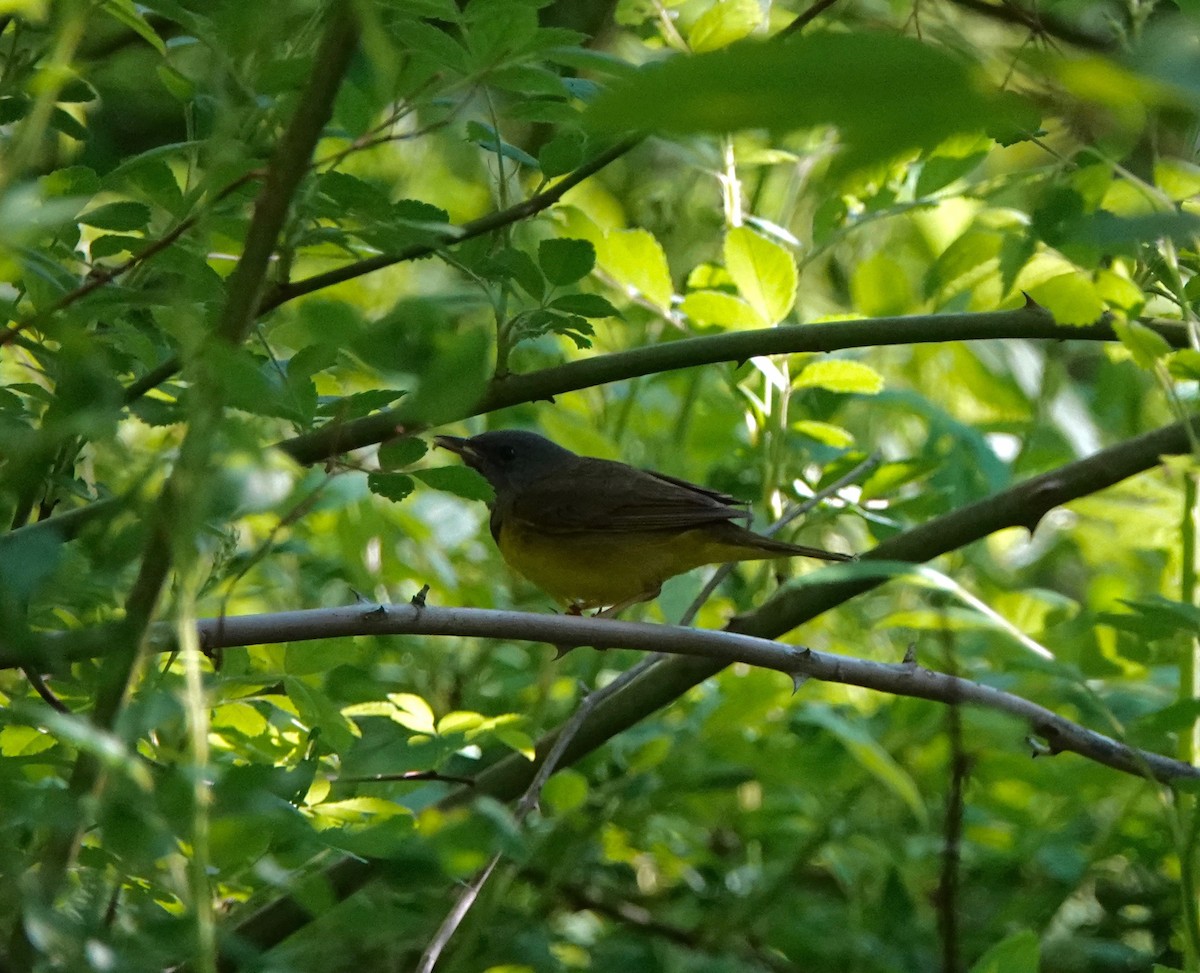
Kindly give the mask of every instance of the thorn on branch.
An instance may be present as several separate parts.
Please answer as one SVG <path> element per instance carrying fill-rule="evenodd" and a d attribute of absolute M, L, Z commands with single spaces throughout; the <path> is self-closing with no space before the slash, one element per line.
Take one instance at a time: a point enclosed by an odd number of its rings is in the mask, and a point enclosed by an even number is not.
<path fill-rule="evenodd" d="M 1025 741 L 1030 748 L 1030 754 L 1031 758 L 1054 756 L 1063 751 L 1062 749 L 1050 742 L 1041 740 L 1036 737 L 1028 736 Z M 1042 734 L 1047 737 L 1053 736 L 1053 731 L 1047 730 Z"/>
<path fill-rule="evenodd" d="M 902 660 L 902 664 L 909 667 L 915 667 L 917 663 L 917 644 L 915 640 L 908 644 Z"/>
<path fill-rule="evenodd" d="M 426 598 L 430 590 L 429 584 L 424 584 L 421 588 L 410 600 L 410 604 L 414 607 L 418 609 L 426 607 Z"/>

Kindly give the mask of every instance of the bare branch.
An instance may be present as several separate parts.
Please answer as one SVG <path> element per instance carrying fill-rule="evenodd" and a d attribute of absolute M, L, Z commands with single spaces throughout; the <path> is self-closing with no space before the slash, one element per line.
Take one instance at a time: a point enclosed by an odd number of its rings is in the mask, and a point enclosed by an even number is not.
<path fill-rule="evenodd" d="M 1082 327 L 1059 325 L 1042 308 L 1026 307 L 1009 311 L 908 316 L 787 326 L 726 333 L 662 343 L 575 361 L 523 375 L 511 375 L 495 382 L 478 403 L 465 403 L 460 418 L 487 413 L 524 403 L 551 400 L 555 395 L 642 376 L 721 362 L 741 362 L 757 356 L 837 351 L 846 348 L 1007 338 L 1058 340 L 1117 340 L 1111 326 L 1105 321 Z M 403 431 L 412 431 L 413 413 L 406 405 L 351 421 L 329 424 L 319 430 L 281 442 L 278 446 L 302 463 L 316 463 L 336 454 L 391 439 Z M 1152 325 L 1175 347 L 1187 347 L 1187 335 L 1183 326 L 1165 322 Z"/>

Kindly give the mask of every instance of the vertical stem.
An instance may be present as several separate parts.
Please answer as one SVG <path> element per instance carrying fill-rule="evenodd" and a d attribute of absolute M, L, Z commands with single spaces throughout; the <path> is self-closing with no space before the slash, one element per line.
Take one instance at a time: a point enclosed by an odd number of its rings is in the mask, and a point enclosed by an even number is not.
<path fill-rule="evenodd" d="M 959 915 L 957 910 L 960 880 L 961 844 L 964 810 L 964 786 L 969 766 L 963 743 L 961 709 L 958 702 L 952 700 L 946 709 L 946 730 L 950 748 L 950 777 L 943 830 L 942 866 L 936 897 L 937 923 L 941 947 L 943 973 L 957 973 L 961 969 Z M 944 625 L 941 631 L 946 672 L 957 676 L 958 670 L 953 634 Z"/>
<path fill-rule="evenodd" d="M 1176 790 L 1175 796 L 1181 826 L 1179 832 L 1180 884 L 1182 915 L 1182 936 L 1186 970 L 1200 972 L 1200 891 L 1197 886 L 1197 841 L 1200 816 L 1194 795 Z M 1184 504 L 1180 526 L 1182 554 L 1180 600 L 1188 604 L 1196 604 L 1198 583 L 1197 573 L 1198 487 L 1198 474 L 1189 470 L 1184 479 Z M 1200 693 L 1200 637 L 1188 634 L 1181 655 L 1178 697 L 1181 702 L 1195 699 Z M 1200 724 L 1194 721 L 1179 737 L 1180 759 L 1195 764 L 1200 753 Z"/>
<path fill-rule="evenodd" d="M 215 973 L 217 966 L 216 930 L 210 874 L 209 807 L 211 800 L 208 769 L 209 761 L 208 735 L 209 727 L 209 710 L 201 663 L 203 656 L 199 643 L 195 611 L 198 574 L 193 568 L 184 586 L 176 629 L 182 658 L 185 664 L 185 703 L 190 743 L 192 790 L 191 854 L 188 859 L 188 884 L 192 915 L 195 925 L 196 953 L 191 964 L 196 973 Z"/>

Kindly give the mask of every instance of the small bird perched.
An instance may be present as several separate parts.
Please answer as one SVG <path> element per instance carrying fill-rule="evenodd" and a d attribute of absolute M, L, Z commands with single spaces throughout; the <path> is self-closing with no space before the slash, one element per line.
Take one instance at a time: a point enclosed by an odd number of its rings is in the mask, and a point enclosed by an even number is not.
<path fill-rule="evenodd" d="M 455 453 L 487 479 L 495 493 L 489 528 L 503 557 L 512 568 L 577 613 L 586 608 L 608 607 L 612 612 L 657 597 L 665 580 L 705 564 L 799 556 L 835 561 L 854 561 L 853 556 L 778 541 L 755 533 L 733 522 L 751 515 L 731 496 L 663 474 L 636 469 L 623 463 L 578 455 L 536 434 L 522 431 L 493 431 L 470 438 L 437 436 L 436 444 Z"/>

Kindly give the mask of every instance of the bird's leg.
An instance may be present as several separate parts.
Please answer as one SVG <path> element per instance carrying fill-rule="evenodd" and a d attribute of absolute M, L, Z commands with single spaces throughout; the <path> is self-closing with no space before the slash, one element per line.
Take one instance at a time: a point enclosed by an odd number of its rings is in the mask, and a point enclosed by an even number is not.
<path fill-rule="evenodd" d="M 653 589 L 622 601 L 596 613 L 594 617 L 614 617 L 622 611 L 634 605 L 655 599 L 661 592 L 661 584 Z"/>

